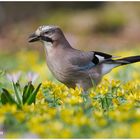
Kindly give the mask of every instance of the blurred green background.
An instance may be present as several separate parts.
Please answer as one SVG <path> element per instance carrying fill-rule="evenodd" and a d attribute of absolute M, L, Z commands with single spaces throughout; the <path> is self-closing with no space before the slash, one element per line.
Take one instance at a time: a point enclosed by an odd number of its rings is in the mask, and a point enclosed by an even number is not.
<path fill-rule="evenodd" d="M 45 55 L 43 47 L 41 43 L 28 44 L 28 36 L 37 29 L 38 26 L 51 24 L 60 26 L 64 32 L 65 36 L 73 47 L 79 49 L 89 51 L 95 50 L 97 51 L 101 51 L 115 55 L 121 56 L 138 55 L 140 54 L 140 2 L 0 2 L 0 69 L 4 70 L 8 72 L 23 71 L 25 72 L 30 71 L 39 72 L 41 79 L 53 79 L 49 72 L 45 63 Z M 119 69 L 117 73 L 115 78 L 122 79 L 126 78 L 125 80 L 131 79 L 130 75 L 131 71 L 139 73 L 137 72 L 139 71 L 138 66 L 135 65 L 125 66 L 125 71 Z"/>

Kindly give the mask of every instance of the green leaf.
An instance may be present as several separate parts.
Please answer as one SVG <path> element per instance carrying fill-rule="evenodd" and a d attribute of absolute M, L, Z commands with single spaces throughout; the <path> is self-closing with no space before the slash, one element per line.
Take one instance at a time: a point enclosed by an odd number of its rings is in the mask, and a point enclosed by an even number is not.
<path fill-rule="evenodd" d="M 23 97 L 22 98 L 23 104 L 25 104 L 27 100 L 30 96 L 34 89 L 34 87 L 31 83 L 30 81 L 27 86 L 26 84 L 23 90 Z"/>
<path fill-rule="evenodd" d="M 39 91 L 41 84 L 41 83 L 37 86 L 36 90 L 35 88 L 34 90 L 31 94 L 27 100 L 27 102 L 26 103 L 30 105 L 30 104 L 35 103 L 36 99 L 37 92 Z"/>
<path fill-rule="evenodd" d="M 8 103 L 12 104 L 16 103 L 17 104 L 13 97 L 12 96 L 7 90 L 3 88 L 2 90 L 1 99 L 2 104 L 4 104 Z"/>
<path fill-rule="evenodd" d="M 0 71 L 0 76 L 3 76 L 5 73 L 5 71 L 1 70 Z"/>
<path fill-rule="evenodd" d="M 13 81 L 13 85 L 16 96 L 17 100 L 20 105 L 22 105 L 22 97 L 19 83 L 16 83 L 16 85 Z"/>

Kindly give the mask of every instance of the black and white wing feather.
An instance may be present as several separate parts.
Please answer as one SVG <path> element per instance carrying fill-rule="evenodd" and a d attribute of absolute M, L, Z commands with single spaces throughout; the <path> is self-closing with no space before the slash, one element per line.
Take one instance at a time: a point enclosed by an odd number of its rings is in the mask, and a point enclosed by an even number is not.
<path fill-rule="evenodd" d="M 109 54 L 95 51 L 93 53 L 93 57 L 92 62 L 97 65 L 98 64 L 105 61 L 110 60 L 113 58 L 117 57 L 115 56 L 113 56 Z"/>
<path fill-rule="evenodd" d="M 80 69 L 89 69 L 99 64 L 110 60 L 113 60 L 111 59 L 116 57 L 109 54 L 95 51 L 87 52 L 76 50 L 70 50 L 69 52 L 71 53 L 67 56 L 70 56 L 70 60 L 73 65 L 77 65 L 78 66 L 82 68 Z"/>

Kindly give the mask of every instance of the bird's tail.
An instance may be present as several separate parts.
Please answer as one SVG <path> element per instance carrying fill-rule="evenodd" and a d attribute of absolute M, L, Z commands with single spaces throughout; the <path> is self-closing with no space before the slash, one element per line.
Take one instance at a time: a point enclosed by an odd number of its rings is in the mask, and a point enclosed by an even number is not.
<path fill-rule="evenodd" d="M 112 70 L 114 68 L 119 66 L 133 63 L 138 62 L 140 62 L 140 56 L 130 56 L 132 57 L 127 57 L 115 60 L 112 60 L 112 59 L 105 61 L 107 62 L 102 63 L 102 74 L 105 74 Z"/>
<path fill-rule="evenodd" d="M 121 65 L 132 64 L 130 63 L 140 62 L 140 56 L 129 56 L 131 57 L 127 57 L 120 59 L 114 60 L 114 62 L 120 64 Z"/>

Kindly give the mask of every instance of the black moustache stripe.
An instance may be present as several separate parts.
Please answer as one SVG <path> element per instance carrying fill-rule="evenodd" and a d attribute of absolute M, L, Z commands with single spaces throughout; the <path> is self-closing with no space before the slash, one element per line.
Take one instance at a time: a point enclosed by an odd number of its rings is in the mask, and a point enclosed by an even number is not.
<path fill-rule="evenodd" d="M 53 43 L 53 40 L 51 38 L 44 36 L 40 36 L 41 39 L 45 41 Z"/>

